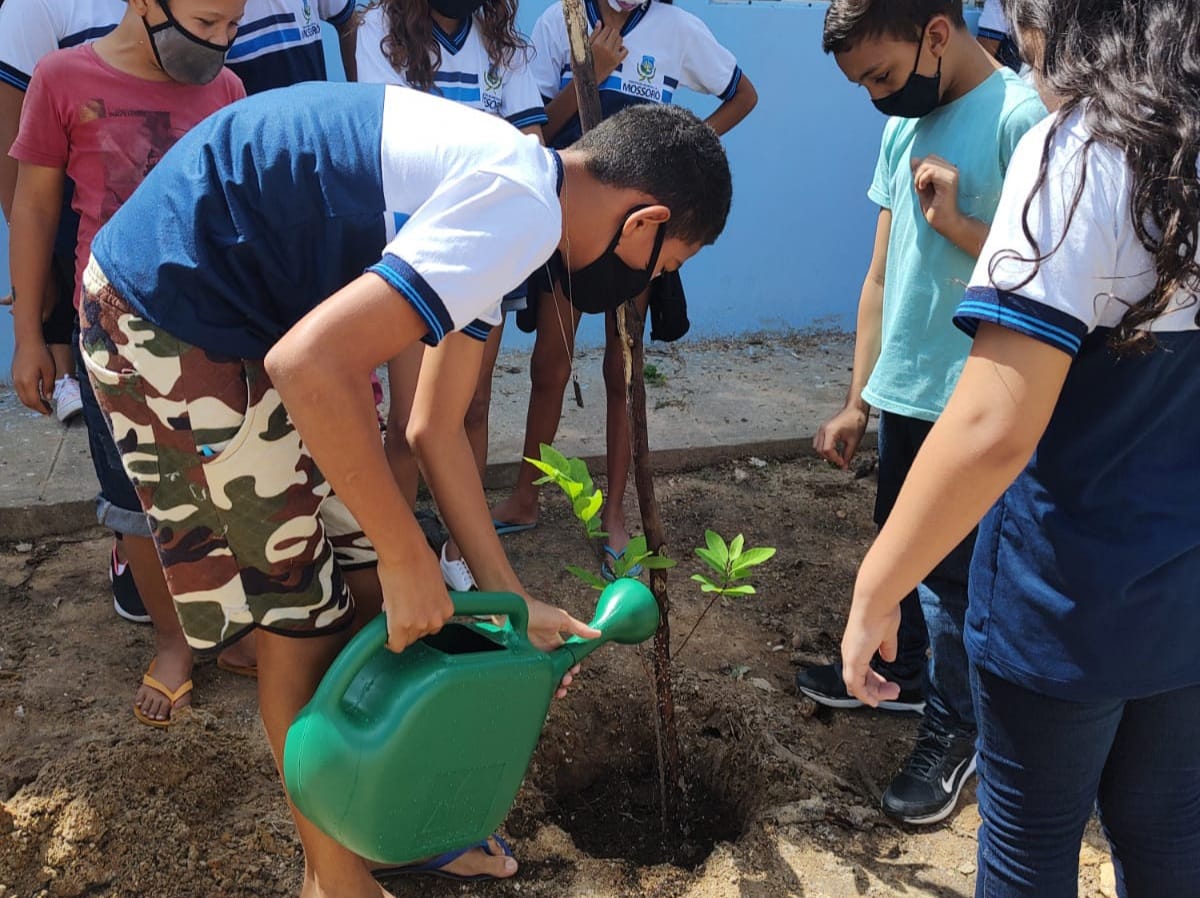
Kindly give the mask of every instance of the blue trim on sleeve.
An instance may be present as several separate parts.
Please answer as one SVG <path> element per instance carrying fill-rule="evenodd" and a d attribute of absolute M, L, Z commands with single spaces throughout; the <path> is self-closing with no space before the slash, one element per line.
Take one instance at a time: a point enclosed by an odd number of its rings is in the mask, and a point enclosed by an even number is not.
<path fill-rule="evenodd" d="M 301 31 L 297 28 L 289 28 L 265 33 L 248 41 L 236 43 L 226 56 L 227 61 L 235 62 L 256 51 L 265 47 L 291 42 L 295 42 L 301 40 Z"/>
<path fill-rule="evenodd" d="M 454 323 L 442 300 L 429 284 L 404 260 L 393 254 L 385 253 L 381 261 L 369 267 L 367 271 L 378 275 L 405 298 L 430 329 L 424 340 L 428 345 L 437 345 L 454 327 Z"/>
<path fill-rule="evenodd" d="M 723 91 L 717 97 L 723 101 L 727 101 L 733 97 L 742 78 L 743 73 L 739 65 L 735 67 L 729 83 Z"/>
<path fill-rule="evenodd" d="M 31 76 L 5 63 L 0 62 L 0 82 L 11 85 L 22 92 L 26 92 L 30 82 Z"/>
<path fill-rule="evenodd" d="M 556 194 L 561 196 L 564 178 L 564 167 L 559 152 L 553 148 L 547 148 L 547 151 L 552 155 L 556 170 Z"/>
<path fill-rule="evenodd" d="M 357 0 L 349 0 L 345 8 L 339 13 L 326 20 L 331 25 L 335 27 L 339 27 L 351 19 L 357 7 Z"/>
<path fill-rule="evenodd" d="M 95 27 L 66 36 L 58 41 L 58 48 L 64 49 L 80 45 L 103 37 L 115 29 L 116 23 L 108 25 Z"/>
<path fill-rule="evenodd" d="M 1004 32 L 980 27 L 977 31 L 977 37 L 981 38 L 994 40 L 1002 43 L 1010 36 Z"/>
<path fill-rule="evenodd" d="M 295 23 L 297 17 L 292 13 L 283 13 L 262 18 L 249 23 L 245 23 L 239 26 L 235 39 L 245 39 L 246 36 L 274 25 Z"/>
<path fill-rule="evenodd" d="M 969 287 L 953 318 L 955 326 L 974 339 L 980 321 L 992 322 L 1024 334 L 1059 349 L 1073 357 L 1077 354 L 1088 331 L 1087 324 L 1060 310 L 1017 294 L 988 287 Z"/>
<path fill-rule="evenodd" d="M 487 340 L 493 328 L 493 326 L 481 320 L 477 319 L 460 329 L 464 334 L 482 342 Z"/>
<path fill-rule="evenodd" d="M 545 111 L 544 107 L 532 107 L 505 117 L 506 120 L 515 127 L 520 129 L 534 125 L 542 125 L 548 123 L 548 116 Z"/>

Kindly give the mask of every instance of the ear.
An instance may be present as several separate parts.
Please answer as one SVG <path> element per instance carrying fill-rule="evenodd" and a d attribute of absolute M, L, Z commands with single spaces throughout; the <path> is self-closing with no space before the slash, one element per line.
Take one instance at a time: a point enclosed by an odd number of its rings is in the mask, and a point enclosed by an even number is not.
<path fill-rule="evenodd" d="M 941 57 L 945 52 L 951 36 L 955 30 L 955 26 L 945 14 L 939 13 L 932 18 L 926 27 L 926 39 L 929 43 L 930 52 L 936 57 Z"/>
<path fill-rule="evenodd" d="M 128 5 L 139 17 L 143 17 L 148 13 L 151 1 L 152 0 L 127 0 Z"/>
<path fill-rule="evenodd" d="M 632 234 L 643 228 L 660 225 L 668 221 L 671 216 L 670 208 L 661 204 L 652 204 L 636 211 L 628 217 L 622 230 L 626 234 Z"/>

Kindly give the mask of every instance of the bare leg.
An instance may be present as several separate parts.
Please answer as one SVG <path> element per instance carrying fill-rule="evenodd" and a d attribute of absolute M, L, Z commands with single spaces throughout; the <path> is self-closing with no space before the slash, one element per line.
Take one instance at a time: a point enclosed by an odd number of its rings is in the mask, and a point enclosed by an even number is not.
<path fill-rule="evenodd" d="M 561 418 L 563 396 L 570 377 L 570 364 L 580 315 L 556 289 L 553 295 L 542 293 L 538 305 L 538 324 L 530 371 L 531 389 L 526 422 L 523 457 L 539 457 L 541 443 L 552 444 Z M 538 488 L 533 483 L 541 475 L 531 466 L 522 463 L 514 492 L 492 510 L 494 519 L 509 523 L 534 523 L 538 516 Z"/>
<path fill-rule="evenodd" d="M 402 493 L 411 507 L 415 508 L 418 489 L 419 473 L 416 459 L 407 443 L 405 435 L 412 406 L 412 401 L 423 355 L 423 346 L 417 343 L 388 362 L 389 409 L 385 441 L 385 450 L 392 473 Z"/>
<path fill-rule="evenodd" d="M 169 591 L 153 541 L 147 537 L 138 537 L 125 534 L 118 544 L 129 564 L 139 593 L 152 622 L 155 640 L 154 677 L 171 690 L 175 690 L 191 677 L 193 657 L 184 635 Z M 165 695 L 142 684 L 135 695 L 135 705 L 149 718 L 162 721 L 170 720 L 172 707 Z M 192 703 L 190 693 L 179 699 L 176 708 L 184 707 Z"/>
<path fill-rule="evenodd" d="M 49 344 L 48 348 L 55 366 L 56 380 L 66 374 L 76 377 L 76 373 L 71 348 L 68 344 Z"/>
<path fill-rule="evenodd" d="M 603 529 L 608 533 L 607 544 L 618 553 L 623 551 L 629 540 L 623 504 L 631 463 L 631 438 L 624 370 L 624 358 L 619 335 L 616 329 L 615 312 L 606 315 L 606 339 L 604 365 L 607 405 L 607 465 L 608 493 L 601 519 Z M 648 289 L 636 299 L 638 307 L 644 317 L 648 301 Z"/>
<path fill-rule="evenodd" d="M 466 416 L 465 424 L 468 440 L 474 454 L 481 481 L 485 481 L 489 440 L 489 417 L 494 369 L 500 348 L 503 330 L 503 322 L 492 330 L 485 345 L 477 387 Z M 458 560 L 462 558 L 462 553 L 451 535 L 446 545 L 446 555 L 449 560 Z"/>

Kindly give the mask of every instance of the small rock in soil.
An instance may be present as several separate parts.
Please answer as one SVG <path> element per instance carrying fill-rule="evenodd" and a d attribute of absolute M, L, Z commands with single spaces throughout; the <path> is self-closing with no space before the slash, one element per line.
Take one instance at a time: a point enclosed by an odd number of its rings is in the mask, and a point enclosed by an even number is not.
<path fill-rule="evenodd" d="M 960 865 L 958 869 L 961 874 L 965 876 L 972 876 L 976 871 L 976 865 L 971 862 L 965 862 Z"/>
<path fill-rule="evenodd" d="M 760 690 L 766 692 L 777 692 L 778 690 L 774 685 L 764 678 L 750 678 L 748 681 L 751 685 Z"/>
<path fill-rule="evenodd" d="M 767 466 L 767 461 L 757 457 L 748 457 L 748 462 L 752 467 L 759 468 L 763 468 Z"/>
<path fill-rule="evenodd" d="M 735 468 L 734 473 L 734 481 L 738 483 L 744 482 L 749 478 L 749 474 L 743 469 L 739 468 Z"/>
<path fill-rule="evenodd" d="M 16 551 L 23 554 L 31 552 L 33 548 L 33 544 L 28 542 L 19 542 L 14 547 Z"/>

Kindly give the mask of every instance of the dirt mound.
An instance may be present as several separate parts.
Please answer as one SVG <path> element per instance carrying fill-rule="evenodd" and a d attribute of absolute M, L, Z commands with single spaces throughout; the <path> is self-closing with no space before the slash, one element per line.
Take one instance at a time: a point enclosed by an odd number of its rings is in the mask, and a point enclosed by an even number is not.
<path fill-rule="evenodd" d="M 606 649 L 589 658 L 577 687 L 554 707 L 507 828 L 522 866 L 517 879 L 478 888 L 430 881 L 390 883 L 395 895 L 451 896 L 487 894 L 517 898 L 755 898 L 968 895 L 973 891 L 975 808 L 969 800 L 945 828 L 922 832 L 895 828 L 877 812 L 879 794 L 911 747 L 914 717 L 819 710 L 791 690 L 794 666 L 834 655 L 856 566 L 871 536 L 872 484 L 810 461 L 760 466 L 747 463 L 660 478 L 659 496 L 680 569 L 671 576 L 674 629 L 682 637 L 705 606 L 686 578 L 697 569 L 689 547 L 702 544 L 705 527 L 780 549 L 756 581 L 757 596 L 719 602 L 676 662 L 675 687 L 683 759 L 682 841 L 661 838 L 651 677 L 643 653 L 622 648 Z M 148 896 L 159 898 L 296 897 L 302 873 L 298 847 L 261 729 L 252 683 L 204 665 L 195 670 L 196 709 L 166 732 L 136 724 L 128 706 L 151 651 L 150 633 L 113 616 L 104 573 L 109 542 L 93 536 L 0 548 L 0 862 L 1 898 Z M 595 596 L 564 573 L 564 564 L 592 561 L 560 497 L 547 494 L 539 529 L 505 539 L 511 558 L 529 589 L 587 618 Z M 1103 854 L 1085 848 L 1082 895 L 1094 895 Z"/>

